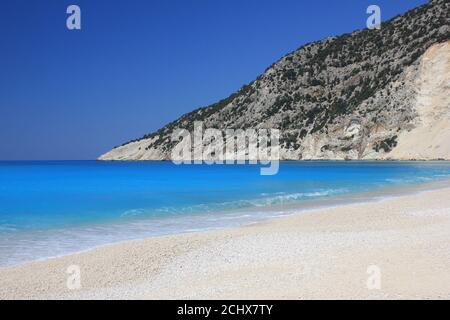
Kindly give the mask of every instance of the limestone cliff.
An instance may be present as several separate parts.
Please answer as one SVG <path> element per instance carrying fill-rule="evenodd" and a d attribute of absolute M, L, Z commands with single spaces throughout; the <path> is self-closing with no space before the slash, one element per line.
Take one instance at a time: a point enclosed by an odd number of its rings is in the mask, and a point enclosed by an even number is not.
<path fill-rule="evenodd" d="M 204 121 L 205 127 L 221 129 L 276 128 L 281 130 L 280 146 L 281 159 L 450 159 L 450 102 L 449 98 L 450 74 L 450 32 L 449 21 L 450 3 L 445 0 L 435 0 L 423 6 L 415 9 L 382 24 L 380 30 L 359 30 L 352 33 L 308 44 L 287 55 L 271 66 L 254 81 L 229 97 L 213 105 L 192 111 L 157 131 L 141 138 L 124 144 L 101 156 L 99 160 L 156 160 L 169 159 L 174 144 L 170 136 L 174 130 L 180 128 L 191 130 L 195 121 Z"/>

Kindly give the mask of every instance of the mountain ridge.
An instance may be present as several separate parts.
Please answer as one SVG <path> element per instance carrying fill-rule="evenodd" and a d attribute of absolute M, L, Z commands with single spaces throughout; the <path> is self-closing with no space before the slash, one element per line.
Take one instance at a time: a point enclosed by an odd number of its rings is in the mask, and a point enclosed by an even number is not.
<path fill-rule="evenodd" d="M 280 144 L 281 160 L 303 160 L 326 159 L 334 160 L 357 159 L 450 159 L 450 151 L 442 137 L 437 137 L 436 133 L 428 134 L 426 128 L 418 131 L 426 119 L 428 126 L 432 127 L 434 123 L 429 115 L 437 110 L 448 120 L 450 104 L 446 94 L 449 88 L 449 73 L 448 51 L 450 35 L 449 18 L 450 4 L 443 0 L 435 0 L 383 23 L 380 30 L 364 29 L 307 44 L 279 59 L 253 81 L 219 102 L 187 113 L 159 130 L 124 144 L 99 157 L 99 160 L 169 160 L 171 151 L 176 142 L 171 140 L 171 135 L 175 129 L 182 128 L 192 131 L 194 121 L 202 121 L 207 128 L 225 129 L 274 128 L 281 130 Z M 415 133 L 430 138 L 420 150 L 402 150 L 414 148 Z M 437 71 L 440 81 L 433 83 L 434 88 L 425 87 Z M 440 121 L 440 126 L 446 137 L 450 122 Z M 432 104 L 425 106 L 429 92 L 434 95 Z"/>

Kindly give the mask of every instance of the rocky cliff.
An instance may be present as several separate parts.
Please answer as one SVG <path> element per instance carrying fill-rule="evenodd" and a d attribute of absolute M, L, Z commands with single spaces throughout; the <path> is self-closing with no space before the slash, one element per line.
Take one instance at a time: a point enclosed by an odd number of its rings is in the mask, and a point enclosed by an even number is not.
<path fill-rule="evenodd" d="M 172 131 L 179 128 L 191 130 L 195 121 L 202 121 L 207 128 L 227 129 L 270 128 L 280 129 L 280 153 L 282 159 L 450 159 L 450 29 L 449 22 L 450 2 L 446 0 L 434 0 L 423 6 L 415 9 L 382 24 L 380 31 L 366 29 L 308 44 L 285 56 L 271 66 L 255 80 L 227 98 L 207 107 L 194 110 L 155 132 L 133 141 L 128 142 L 101 156 L 99 160 L 154 160 L 169 159 L 175 142 L 171 140 Z"/>

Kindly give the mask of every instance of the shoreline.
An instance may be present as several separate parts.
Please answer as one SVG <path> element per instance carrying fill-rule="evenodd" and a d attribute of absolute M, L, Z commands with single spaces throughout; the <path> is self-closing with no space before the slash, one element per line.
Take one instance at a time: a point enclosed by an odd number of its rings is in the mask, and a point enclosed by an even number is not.
<path fill-rule="evenodd" d="M 60 257 L 30 262 L 12 267 L 0 268 L 0 299 L 23 298 L 41 299 L 50 298 L 56 299 L 161 298 L 251 298 L 286 299 L 337 298 L 450 298 L 450 274 L 445 270 L 450 270 L 450 231 L 450 188 L 447 180 L 446 187 L 424 190 L 379 201 L 340 205 L 336 207 L 320 208 L 266 220 L 244 226 L 134 240 L 107 245 Z M 403 266 L 394 272 L 399 279 L 402 290 L 368 291 L 360 280 L 353 295 L 347 288 L 339 288 L 323 282 L 319 275 L 332 265 L 340 268 L 344 275 L 354 272 L 355 257 L 364 262 L 364 257 L 374 255 L 382 262 L 392 260 Z M 80 266 L 82 289 L 70 290 L 66 287 L 67 268 L 72 265 Z M 419 279 L 419 292 L 403 289 L 416 278 L 418 273 L 427 281 Z M 367 278 L 366 270 L 359 268 L 357 272 L 347 280 L 353 283 L 355 278 Z M 332 275 L 331 283 L 343 281 L 343 276 L 328 269 L 328 276 Z M 415 271 L 415 278 L 405 278 L 405 274 L 415 270 L 414 263 L 422 266 Z M 342 263 L 324 263 L 329 255 Z M 262 292 L 261 282 L 272 289 Z M 435 251 L 440 253 L 426 259 L 422 258 Z M 403 260 L 397 261 L 405 252 L 409 254 Z M 213 279 L 229 279 L 226 283 Z M 291 282 L 299 286 L 292 287 Z"/>
<path fill-rule="evenodd" d="M 255 208 L 253 207 L 234 210 L 232 214 L 252 214 L 264 212 L 266 214 L 261 217 L 253 217 L 248 221 L 236 221 L 234 224 L 217 226 L 204 227 L 197 230 L 183 230 L 164 233 L 100 244 L 97 244 L 91 247 L 51 256 L 43 257 L 6 265 L 0 266 L 0 270 L 18 267 L 37 262 L 43 262 L 54 259 L 63 258 L 67 256 L 75 255 L 110 246 L 118 245 L 133 241 L 140 241 L 149 239 L 215 231 L 246 227 L 280 218 L 312 212 L 330 209 L 335 209 L 350 205 L 366 204 L 377 203 L 407 195 L 412 195 L 435 190 L 444 189 L 450 187 L 450 178 L 445 179 L 429 181 L 419 183 L 405 184 L 398 186 L 394 185 L 381 187 L 375 190 L 345 194 L 329 197 L 331 198 L 306 199 L 301 202 L 284 205 L 266 205 L 262 207 Z M 105 225 L 115 226 L 115 223 L 109 223 Z M 230 214 L 230 211 L 223 214 Z M 104 225 L 102 222 L 97 225 Z M 220 213 L 214 213 L 220 216 Z M 194 215 L 198 218 L 200 215 Z"/>

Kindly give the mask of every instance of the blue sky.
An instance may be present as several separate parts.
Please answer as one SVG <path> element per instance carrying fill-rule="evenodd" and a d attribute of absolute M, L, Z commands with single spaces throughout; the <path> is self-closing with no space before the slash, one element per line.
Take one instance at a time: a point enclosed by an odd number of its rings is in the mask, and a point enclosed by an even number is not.
<path fill-rule="evenodd" d="M 322 0 L 146 0 L 70 0 L 3 0 L 0 9 L 0 160 L 93 159 L 114 146 L 153 131 L 186 112 L 207 105 L 227 96 L 255 78 L 276 60 L 305 43 L 363 28 L 367 19 L 366 8 L 371 4 L 380 5 L 383 21 L 428 1 L 424 0 L 342 0 L 338 1 Z M 71 31 L 66 28 L 66 8 L 71 4 L 79 4 L 82 14 L 82 29 Z"/>

